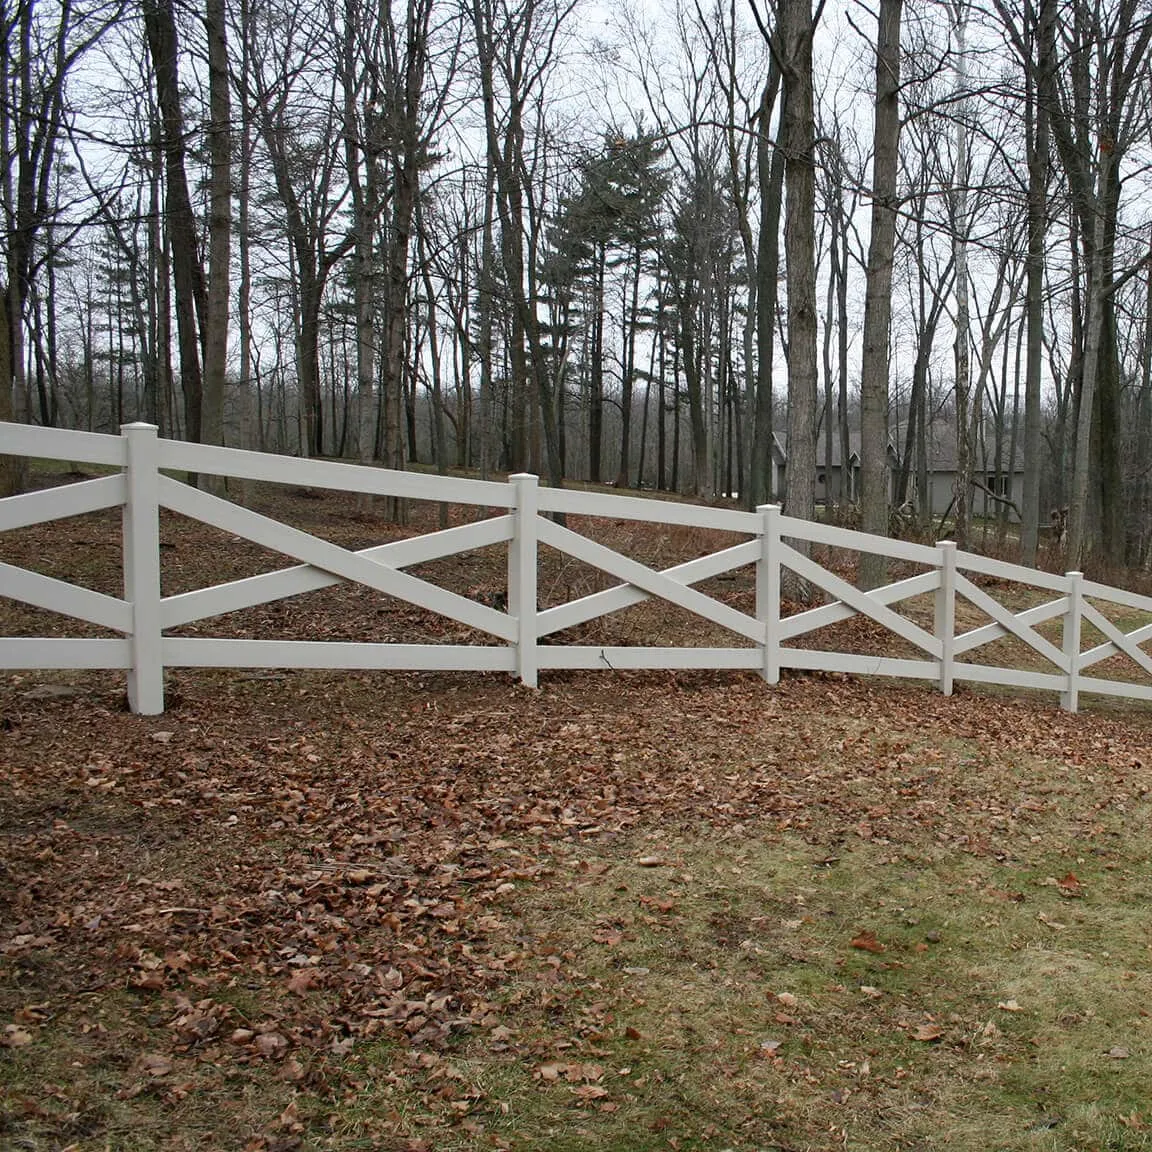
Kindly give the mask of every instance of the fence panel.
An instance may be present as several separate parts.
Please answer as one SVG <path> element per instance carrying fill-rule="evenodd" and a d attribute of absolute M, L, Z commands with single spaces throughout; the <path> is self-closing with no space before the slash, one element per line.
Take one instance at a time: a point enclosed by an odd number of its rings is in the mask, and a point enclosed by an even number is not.
<path fill-rule="evenodd" d="M 1084 671 L 1114 656 L 1124 657 L 1135 671 L 1152 678 L 1152 657 L 1141 646 L 1152 639 L 1152 622 L 1122 629 L 1096 603 L 1152 614 L 1152 598 L 1086 580 L 1078 573 L 1055 575 L 959 551 L 948 541 L 934 548 L 784 516 L 776 505 L 745 513 L 641 497 L 541 488 L 533 475 L 512 476 L 507 483 L 460 479 L 159 440 L 152 425 L 126 425 L 117 437 L 0 423 L 0 453 L 45 457 L 121 469 L 110 475 L 0 500 L 0 532 L 122 506 L 124 598 L 0 562 L 0 595 L 121 634 L 121 638 L 0 637 L 0 668 L 126 670 L 131 706 L 140 713 L 161 711 L 165 667 L 403 669 L 508 673 L 534 685 L 541 669 L 746 669 L 774 684 L 783 668 L 934 680 L 948 694 L 955 680 L 1058 692 L 1064 708 L 1076 711 L 1081 691 L 1152 701 L 1152 684 L 1085 676 Z M 333 586 L 346 581 L 401 600 L 493 636 L 498 644 L 424 644 L 216 638 L 165 634 L 181 626 Z M 350 550 L 185 484 L 164 473 L 182 470 L 251 480 L 495 509 L 500 513 L 475 522 L 358 550 Z M 158 514 L 162 506 L 282 554 L 296 562 L 282 569 L 161 598 Z M 730 647 L 544 644 L 544 638 L 648 601 L 663 601 L 735 634 L 744 644 Z M 549 518 L 549 513 L 724 531 L 746 539 L 665 569 L 650 567 Z M 402 570 L 483 548 L 508 545 L 506 613 Z M 876 589 L 861 591 L 784 540 L 879 554 L 929 569 Z M 919 650 L 925 659 L 796 648 L 788 643 L 857 616 L 868 618 Z M 618 579 L 613 587 L 540 610 L 537 586 L 541 543 Z M 1056 671 L 973 663 L 959 658 L 1004 637 L 1021 641 Z M 749 615 L 694 586 L 750 565 L 755 572 L 755 615 Z M 782 619 L 780 580 L 784 566 L 823 591 L 829 602 Z M 975 581 L 982 578 L 1057 593 L 1056 598 L 1013 612 Z M 933 622 L 931 633 L 893 607 L 929 595 Z M 960 599 L 986 614 L 991 622 L 957 633 Z M 1060 620 L 1059 647 L 1036 630 L 1039 625 Z M 1080 643 L 1085 623 L 1105 638 L 1084 652 Z"/>

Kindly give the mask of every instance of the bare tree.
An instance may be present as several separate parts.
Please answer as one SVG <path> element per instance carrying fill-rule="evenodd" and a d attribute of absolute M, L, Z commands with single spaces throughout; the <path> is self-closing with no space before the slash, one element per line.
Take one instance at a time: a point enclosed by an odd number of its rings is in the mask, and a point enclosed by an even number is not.
<path fill-rule="evenodd" d="M 892 274 L 896 224 L 896 204 L 899 138 L 900 34 L 902 0 L 880 0 L 876 52 L 876 71 L 871 230 L 867 269 L 861 385 L 862 403 L 861 432 L 861 526 L 864 531 L 886 536 L 888 530 L 890 481 L 887 460 L 888 434 L 889 349 L 892 303 Z M 886 581 L 886 557 L 871 553 L 861 553 L 858 578 L 863 588 L 875 588 Z"/>
<path fill-rule="evenodd" d="M 1004 30 L 1024 73 L 1024 121 L 1028 176 L 1027 352 L 1026 357 L 1024 456 L 1025 473 L 1022 500 L 1021 555 L 1023 563 L 1035 564 L 1039 534 L 1041 465 L 1040 457 L 1042 425 L 1041 396 L 1044 309 L 1045 245 L 1048 226 L 1051 155 L 1050 134 L 1051 99 L 1054 88 L 1055 46 L 1057 0 L 1024 0 L 1021 9 L 1012 8 L 1005 0 L 993 0 Z"/>
<path fill-rule="evenodd" d="M 957 110 L 953 125 L 955 137 L 950 205 L 955 269 L 955 289 L 956 299 L 954 341 L 956 450 L 956 475 L 953 499 L 955 540 L 961 549 L 969 545 L 972 471 L 969 428 L 971 396 L 969 241 L 971 222 L 969 206 L 969 182 L 970 178 L 968 117 L 970 108 L 968 93 L 967 27 L 969 14 L 969 0 L 949 0 L 948 4 L 955 45 L 955 76 Z"/>
<path fill-rule="evenodd" d="M 770 123 L 781 83 L 780 67 L 774 61 L 762 91 L 757 124 L 757 172 L 760 194 L 756 306 L 757 364 L 750 493 L 752 507 L 778 496 L 774 489 L 773 369 L 778 291 L 779 236 L 784 174 L 784 152 L 772 146 L 769 134 Z"/>
<path fill-rule="evenodd" d="M 1037 95 L 1049 105 L 1053 138 L 1071 191 L 1086 267 L 1082 381 L 1076 423 L 1076 441 L 1068 530 L 1068 563 L 1078 567 L 1087 551 L 1090 468 L 1095 441 L 1100 513 L 1100 541 L 1105 558 L 1116 563 L 1123 555 L 1120 455 L 1115 449 L 1119 430 L 1119 366 L 1116 348 L 1115 292 L 1122 282 L 1139 270 L 1139 263 L 1119 277 L 1116 271 L 1116 245 L 1123 180 L 1121 164 L 1135 143 L 1146 137 L 1150 121 L 1149 50 L 1152 45 L 1152 23 L 1139 0 L 1120 0 L 1109 8 L 1084 0 L 1073 0 L 1070 18 L 1060 22 L 1059 30 L 1071 65 L 1058 79 L 1054 69 L 1042 73 L 1046 89 Z"/>
<path fill-rule="evenodd" d="M 252 8 L 250 94 L 253 115 L 271 168 L 274 190 L 282 212 L 280 223 L 289 247 L 297 384 L 302 412 L 300 446 L 307 455 L 322 454 L 325 446 L 325 424 L 321 393 L 319 341 L 323 296 L 331 272 L 355 244 L 355 233 L 343 227 L 342 213 L 348 192 L 337 149 L 331 148 L 340 116 L 336 75 L 320 68 L 319 61 L 331 47 L 330 30 L 317 15 L 287 6 L 279 9 L 267 4 Z"/>
<path fill-rule="evenodd" d="M 32 406 L 25 366 L 24 327 L 33 277 L 73 235 L 67 228 L 52 235 L 50 226 L 62 207 L 56 178 L 61 142 L 68 120 L 67 87 L 76 65 L 118 19 L 123 9 L 120 0 L 85 8 L 67 1 L 46 12 L 32 0 L 3 0 L 0 4 L 0 203 L 3 209 L 4 280 L 0 292 L 5 298 L 5 316 L 0 317 L 0 421 L 19 416 L 30 419 Z M 0 458 L 0 496 L 18 491 L 23 482 L 24 458 Z"/>
<path fill-rule="evenodd" d="M 209 255 L 204 344 L 204 397 L 201 436 L 204 443 L 220 444 L 224 443 L 224 391 L 227 360 L 230 305 L 231 230 L 232 216 L 231 154 L 232 148 L 230 86 L 225 0 L 205 0 L 205 26 L 208 47 L 209 117 L 206 131 L 209 159 L 209 206 L 208 239 Z"/>
<path fill-rule="evenodd" d="M 164 155 L 165 177 L 164 218 L 170 246 L 181 384 L 184 400 L 186 436 L 193 441 L 201 440 L 203 429 L 203 342 L 207 329 L 207 296 L 204 273 L 198 250 L 198 236 L 187 176 L 187 137 L 180 94 L 179 51 L 173 0 L 144 0 L 142 7 L 145 34 L 153 66 L 160 118 L 160 140 Z"/>
<path fill-rule="evenodd" d="M 783 81 L 783 100 L 778 144 L 785 157 L 786 210 L 784 227 L 788 298 L 788 464 L 786 480 L 786 507 L 789 514 L 806 520 L 815 516 L 817 370 L 817 326 L 815 248 L 815 190 L 814 167 L 815 123 L 812 60 L 812 44 L 818 13 L 814 17 L 811 0 L 781 0 L 778 6 L 779 38 L 774 44 Z"/>
<path fill-rule="evenodd" d="M 563 482 L 554 399 L 534 296 L 536 248 L 526 248 L 528 217 L 526 205 L 526 116 L 530 101 L 539 97 L 553 66 L 567 22 L 575 7 L 575 0 L 533 0 L 512 7 L 503 0 L 471 0 L 471 14 L 476 45 L 488 160 L 494 177 L 496 211 L 500 226 L 502 266 L 511 309 L 511 337 L 508 345 L 514 386 L 523 403 L 539 404 L 550 480 L 557 487 Z"/>

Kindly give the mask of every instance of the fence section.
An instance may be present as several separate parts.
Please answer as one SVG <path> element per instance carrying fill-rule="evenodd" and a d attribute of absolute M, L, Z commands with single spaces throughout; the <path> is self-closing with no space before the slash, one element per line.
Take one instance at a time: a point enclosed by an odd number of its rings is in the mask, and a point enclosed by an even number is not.
<path fill-rule="evenodd" d="M 933 548 L 784 516 L 776 505 L 745 513 L 660 500 L 538 487 L 536 476 L 514 475 L 505 483 L 458 479 L 160 440 L 151 425 L 126 425 L 118 437 L 0 423 L 0 452 L 120 468 L 117 474 L 0 500 L 0 532 L 114 507 L 122 507 L 124 597 L 105 595 L 9 564 L 0 564 L 0 595 L 121 634 L 119 638 L 0 638 L 0 669 L 102 668 L 126 671 L 132 710 L 153 715 L 164 709 L 163 675 L 165 667 L 391 669 L 507 672 L 534 686 L 541 669 L 751 669 L 773 684 L 785 668 L 934 680 L 947 695 L 960 680 L 1058 692 L 1064 708 L 1075 711 L 1082 691 L 1152 700 L 1152 684 L 1085 675 L 1087 670 L 1116 655 L 1152 679 L 1152 659 L 1140 646 L 1152 637 L 1152 622 L 1125 631 L 1096 605 L 1152 616 L 1152 599 L 1083 579 L 1079 572 L 1055 575 L 959 551 L 950 541 Z M 404 644 L 193 637 L 168 634 L 184 625 L 327 587 L 347 581 L 433 612 L 492 638 L 485 644 Z M 483 507 L 498 514 L 463 525 L 354 552 L 172 478 L 174 471 Z M 276 571 L 165 597 L 160 588 L 159 511 L 164 507 L 286 556 L 294 563 Z M 661 570 L 642 564 L 550 518 L 553 513 L 725 530 L 748 538 L 732 547 Z M 597 646 L 546 642 L 553 635 L 655 598 L 733 635 L 731 647 Z M 409 567 L 504 543 L 508 549 L 506 611 L 501 611 L 406 572 Z M 541 544 L 589 565 L 619 582 L 609 588 L 540 611 L 537 584 Z M 923 572 L 864 593 L 810 557 L 812 544 L 878 554 L 919 566 Z M 912 647 L 915 656 L 873 656 L 794 646 L 801 637 L 853 617 L 866 617 Z M 702 592 L 697 585 L 745 566 L 755 572 L 755 607 L 751 615 Z M 1043 669 L 975 663 L 961 658 L 1005 637 L 1023 642 Z M 780 616 L 783 570 L 823 592 L 828 602 L 787 617 Z M 980 586 L 979 579 L 1026 586 L 1052 597 L 1014 612 Z M 931 596 L 931 630 L 893 606 Z M 957 604 L 970 603 L 990 621 L 957 634 Z M 1060 646 L 1036 629 L 1053 620 L 1061 620 Z M 1085 623 L 1104 639 L 1082 651 Z"/>

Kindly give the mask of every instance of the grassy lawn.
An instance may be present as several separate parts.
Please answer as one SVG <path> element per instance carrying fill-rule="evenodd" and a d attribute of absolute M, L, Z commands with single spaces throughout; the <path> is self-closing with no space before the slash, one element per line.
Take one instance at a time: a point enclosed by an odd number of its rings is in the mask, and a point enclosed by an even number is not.
<path fill-rule="evenodd" d="M 665 876 L 641 872 L 631 861 L 577 854 L 575 891 L 534 910 L 529 920 L 546 925 L 560 956 L 572 955 L 570 981 L 583 988 L 563 1021 L 535 1020 L 537 1037 L 600 1032 L 593 1082 L 605 1092 L 584 1100 L 587 1064 L 554 1051 L 536 1068 L 508 1064 L 500 1081 L 516 1112 L 496 1128 L 511 1134 L 536 1129 L 529 1146 L 626 1148 L 709 1147 L 1003 1148 L 1142 1148 L 1149 1064 L 1146 886 L 1138 877 L 1052 856 L 1008 866 L 942 852 L 897 854 L 869 843 L 843 848 L 834 861 L 793 838 L 757 835 L 718 843 L 680 842 Z M 491 1075 L 492 1059 L 463 1052 L 461 1063 L 481 1082 Z M 573 1117 L 564 1133 L 554 1126 L 558 1111 Z M 1087 897 L 1089 885 L 1109 892 L 1103 900 Z"/>

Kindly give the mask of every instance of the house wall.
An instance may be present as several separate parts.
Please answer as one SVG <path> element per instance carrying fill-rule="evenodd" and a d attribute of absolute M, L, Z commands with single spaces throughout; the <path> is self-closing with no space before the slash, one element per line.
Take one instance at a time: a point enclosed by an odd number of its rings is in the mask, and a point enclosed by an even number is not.
<path fill-rule="evenodd" d="M 817 472 L 815 497 L 818 504 L 826 503 L 829 498 L 829 488 L 832 501 L 840 501 L 840 465 L 835 465 L 828 469 L 818 466 Z M 845 498 L 849 503 L 855 500 L 857 494 L 858 478 L 858 469 L 853 467 L 850 471 L 847 481 L 847 490 Z"/>
<path fill-rule="evenodd" d="M 931 507 L 933 515 L 938 517 L 944 515 L 952 500 L 956 478 L 955 469 L 930 473 L 929 482 L 932 496 Z M 996 516 L 1001 506 L 999 502 L 991 498 L 982 490 L 974 489 L 972 501 L 972 515 L 991 518 Z M 1011 497 L 1018 507 L 1022 506 L 1023 492 L 1023 472 L 1011 473 Z M 1019 515 L 1010 507 L 1008 513 L 1010 522 L 1019 522 Z M 992 487 L 994 476 L 983 478 L 988 486 Z"/>
<path fill-rule="evenodd" d="M 773 474 L 772 493 L 771 498 L 773 503 L 782 505 L 784 501 L 786 478 L 785 465 L 774 454 L 772 464 Z"/>

